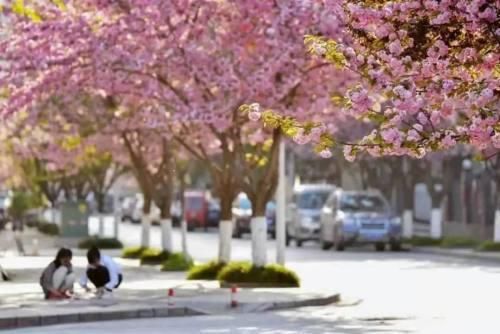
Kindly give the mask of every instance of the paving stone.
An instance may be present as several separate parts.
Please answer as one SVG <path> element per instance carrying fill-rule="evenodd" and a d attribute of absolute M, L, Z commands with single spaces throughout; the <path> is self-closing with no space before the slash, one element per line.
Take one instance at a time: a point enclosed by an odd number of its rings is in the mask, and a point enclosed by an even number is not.
<path fill-rule="evenodd" d="M 47 315 L 45 316 L 41 316 L 40 318 L 42 327 L 43 326 L 52 325 L 60 323 L 59 320 L 59 316 L 57 315 Z"/>
<path fill-rule="evenodd" d="M 6 329 L 13 328 L 17 326 L 15 318 L 0 318 L 0 329 Z"/>
<path fill-rule="evenodd" d="M 90 313 L 80 313 L 79 316 L 79 322 L 92 322 L 101 320 L 101 318 L 102 314 L 97 312 L 92 312 Z"/>
<path fill-rule="evenodd" d="M 168 316 L 170 317 L 174 317 L 185 316 L 186 314 L 186 308 L 184 307 L 176 307 L 172 308 L 169 308 L 168 311 Z"/>
<path fill-rule="evenodd" d="M 40 326 L 41 324 L 41 317 L 39 316 L 26 316 L 24 317 L 18 317 L 16 323 L 16 327 L 29 327 Z"/>
<path fill-rule="evenodd" d="M 75 323 L 79 322 L 79 314 L 75 313 L 73 314 L 69 314 L 59 315 L 58 318 L 59 323 L 63 324 L 66 323 Z"/>
<path fill-rule="evenodd" d="M 143 309 L 138 311 L 138 317 L 141 318 L 151 318 L 155 316 L 153 309 Z"/>

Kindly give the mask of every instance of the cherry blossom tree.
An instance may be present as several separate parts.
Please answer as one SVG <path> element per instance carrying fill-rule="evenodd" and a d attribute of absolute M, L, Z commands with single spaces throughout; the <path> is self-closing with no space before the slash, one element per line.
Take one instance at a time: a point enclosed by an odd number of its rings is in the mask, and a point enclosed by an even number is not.
<path fill-rule="evenodd" d="M 391 155 L 408 155 L 419 158 L 432 151 L 449 149 L 459 144 L 469 144 L 483 152 L 499 149 L 498 139 L 500 135 L 498 110 L 499 104 L 500 57 L 499 46 L 500 32 L 498 28 L 499 6 L 497 1 L 428 1 L 399 2 L 329 1 L 329 12 L 337 21 L 342 28 L 342 33 L 336 36 L 306 36 L 305 41 L 309 51 L 330 62 L 335 66 L 357 75 L 360 81 L 345 94 L 334 95 L 334 102 L 344 108 L 345 112 L 363 120 L 370 120 L 376 127 L 359 141 L 347 142 L 337 141 L 327 132 L 321 141 L 308 138 L 311 128 L 298 123 L 294 126 L 306 129 L 302 142 L 312 141 L 321 148 L 343 143 L 345 156 L 352 161 L 358 152 L 365 151 L 374 156 Z"/>

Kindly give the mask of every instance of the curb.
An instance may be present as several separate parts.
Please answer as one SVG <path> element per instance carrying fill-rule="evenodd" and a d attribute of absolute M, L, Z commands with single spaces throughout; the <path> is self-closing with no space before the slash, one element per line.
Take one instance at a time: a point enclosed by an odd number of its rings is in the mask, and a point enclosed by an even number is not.
<path fill-rule="evenodd" d="M 325 297 L 321 297 L 306 299 L 307 300 L 289 301 L 284 302 L 266 303 L 262 304 L 255 309 L 249 312 L 261 312 L 281 310 L 297 308 L 306 307 L 311 307 L 326 306 L 332 304 L 337 303 L 342 299 L 339 293 Z"/>
<path fill-rule="evenodd" d="M 458 253 L 450 252 L 446 250 L 438 249 L 423 247 L 413 247 L 412 250 L 414 253 L 427 254 L 437 255 L 455 258 L 467 259 L 474 260 L 487 261 L 493 263 L 500 263 L 500 258 L 499 256 L 483 254 L 469 253 Z"/>
<path fill-rule="evenodd" d="M 207 311 L 203 311 L 189 307 L 153 307 L 151 308 L 140 308 L 128 310 L 99 311 L 93 311 L 82 313 L 77 313 L 30 315 L 0 318 L 0 330 L 57 325 L 78 323 L 136 319 L 157 318 L 209 315 L 214 314 Z M 339 293 L 327 296 L 300 300 L 269 303 L 246 303 L 235 309 L 243 313 L 261 312 L 290 309 L 304 307 L 324 306 L 339 302 L 341 298 Z"/>
<path fill-rule="evenodd" d="M 207 315 L 208 313 L 197 310 L 187 307 L 158 307 L 154 308 L 142 308 L 130 310 L 122 310 L 98 312 L 76 313 L 70 313 L 59 315 L 43 315 L 23 316 L 7 318 L 0 318 L 0 330 L 30 327 L 34 327 L 55 325 L 88 322 L 95 322 L 116 320 L 154 318 L 176 317 L 189 316 Z"/>

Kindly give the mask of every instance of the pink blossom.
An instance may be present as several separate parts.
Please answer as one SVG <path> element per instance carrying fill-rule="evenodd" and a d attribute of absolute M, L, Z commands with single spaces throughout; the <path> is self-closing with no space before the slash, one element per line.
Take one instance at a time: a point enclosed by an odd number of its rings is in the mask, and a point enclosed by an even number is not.
<path fill-rule="evenodd" d="M 412 141 L 417 141 L 421 139 L 421 137 L 417 131 L 413 129 L 411 129 L 410 131 L 409 129 L 407 136 L 407 140 Z"/>
<path fill-rule="evenodd" d="M 426 125 L 428 123 L 428 119 L 426 115 L 422 112 L 420 112 L 417 116 L 417 118 L 420 124 Z"/>
<path fill-rule="evenodd" d="M 389 44 L 389 51 L 393 54 L 397 56 L 398 56 L 403 52 L 403 48 L 399 40 L 395 39 L 397 40 L 395 40 Z"/>
<path fill-rule="evenodd" d="M 322 150 L 319 154 L 322 158 L 326 158 L 325 159 L 333 157 L 332 156 L 332 152 L 328 149 L 324 149 L 326 150 Z"/>
<path fill-rule="evenodd" d="M 353 155 L 353 147 L 350 145 L 345 145 L 343 149 L 343 153 L 346 160 L 350 162 L 352 162 L 354 161 L 356 157 L 354 153 Z"/>
<path fill-rule="evenodd" d="M 248 115 L 249 119 L 254 122 L 255 122 L 259 121 L 261 117 L 261 113 L 260 112 L 250 111 Z"/>

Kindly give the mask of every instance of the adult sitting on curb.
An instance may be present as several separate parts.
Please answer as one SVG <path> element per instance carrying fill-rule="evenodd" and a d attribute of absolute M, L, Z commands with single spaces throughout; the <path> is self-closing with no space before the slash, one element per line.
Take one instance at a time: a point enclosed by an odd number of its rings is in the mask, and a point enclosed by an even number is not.
<path fill-rule="evenodd" d="M 51 262 L 44 270 L 40 278 L 40 284 L 43 290 L 46 299 L 59 299 L 70 298 L 70 296 L 73 292 L 73 287 L 75 280 L 75 275 L 74 275 L 71 262 L 72 258 L 72 250 L 65 248 L 61 248 L 58 252 L 54 261 Z"/>
<path fill-rule="evenodd" d="M 89 293 L 88 281 L 94 284 L 97 290 L 95 295 L 99 298 L 111 296 L 112 291 L 121 285 L 123 278 L 120 266 L 109 256 L 101 254 L 97 247 L 92 247 L 87 253 L 88 265 L 86 273 L 82 278 L 80 282 L 81 286 Z"/>

